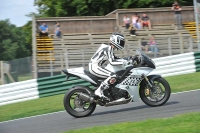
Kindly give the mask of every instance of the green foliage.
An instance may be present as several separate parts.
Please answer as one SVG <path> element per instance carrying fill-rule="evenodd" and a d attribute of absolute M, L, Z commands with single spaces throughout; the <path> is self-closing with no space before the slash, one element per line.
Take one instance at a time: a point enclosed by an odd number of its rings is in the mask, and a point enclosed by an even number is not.
<path fill-rule="evenodd" d="M 26 57 L 31 55 L 31 30 L 28 22 L 24 27 L 16 27 L 15 25 L 11 24 L 10 24 L 9 20 L 3 20 L 1 21 L 0 22 L 0 60 L 11 60 L 13 59 Z"/>
<path fill-rule="evenodd" d="M 115 10 L 115 9 L 130 8 L 138 8 L 143 7 L 141 8 L 158 7 L 163 7 L 172 6 L 173 1 L 175 0 L 50 0 L 52 1 L 46 0 L 37 0 L 39 1 L 35 3 L 39 8 L 38 7 L 39 13 L 39 15 L 43 17 L 57 17 L 76 16 L 98 16 L 105 15 Z M 179 0 L 180 4 L 186 6 L 192 6 L 193 2 L 192 1 L 184 0 Z"/>

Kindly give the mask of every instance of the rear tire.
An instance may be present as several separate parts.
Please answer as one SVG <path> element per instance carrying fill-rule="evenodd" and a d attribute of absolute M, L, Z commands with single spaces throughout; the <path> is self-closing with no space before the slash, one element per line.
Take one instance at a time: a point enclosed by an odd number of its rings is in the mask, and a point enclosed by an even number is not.
<path fill-rule="evenodd" d="M 73 100 L 72 96 L 74 96 L 72 95 L 78 92 L 84 93 L 89 95 L 88 92 L 88 91 L 92 91 L 88 89 L 90 88 L 88 88 L 83 86 L 77 86 L 73 88 L 72 88 L 66 92 L 65 96 L 64 97 L 64 102 L 63 100 L 64 104 L 65 110 L 72 116 L 77 118 L 84 117 L 91 115 L 94 111 L 96 107 L 96 103 L 88 103 L 87 102 L 88 106 L 86 110 L 83 106 L 83 111 L 81 111 L 79 112 L 74 109 L 74 107 L 71 107 L 74 105 L 71 105 L 73 101 L 70 100 Z M 78 99 L 78 97 L 77 95 L 74 99 Z M 85 102 L 83 101 L 82 101 L 80 102 Z"/>
<path fill-rule="evenodd" d="M 153 107 L 160 106 L 166 103 L 168 100 L 171 94 L 171 90 L 170 86 L 167 81 L 163 78 L 157 78 L 159 79 L 155 79 L 154 82 L 154 83 L 156 82 L 161 84 L 165 90 L 164 89 L 164 94 L 163 98 L 157 101 L 151 101 L 150 98 L 152 96 L 147 96 L 145 93 L 145 89 L 148 88 L 148 83 L 147 85 L 146 81 L 143 81 L 141 84 L 139 93 L 140 95 L 141 100 L 146 104 Z"/>

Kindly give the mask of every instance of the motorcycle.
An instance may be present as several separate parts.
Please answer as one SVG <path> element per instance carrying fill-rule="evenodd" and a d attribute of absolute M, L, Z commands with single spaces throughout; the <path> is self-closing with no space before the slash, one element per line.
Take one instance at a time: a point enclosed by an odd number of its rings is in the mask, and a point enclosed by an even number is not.
<path fill-rule="evenodd" d="M 97 104 L 101 106 L 109 107 L 115 105 L 126 104 L 130 102 L 137 102 L 140 98 L 146 105 L 154 107 L 160 106 L 166 103 L 171 95 L 171 91 L 169 83 L 165 79 L 159 75 L 147 75 L 155 69 L 156 69 L 155 64 L 148 56 L 141 52 L 142 51 L 136 50 L 137 55 L 136 58 L 126 58 L 131 63 L 126 66 L 113 66 L 107 63 L 106 69 L 117 74 L 120 78 L 115 83 L 110 86 L 110 88 L 103 91 L 104 95 L 111 100 L 107 100 L 100 98 L 93 93 L 99 87 L 101 83 L 104 79 L 97 77 L 93 75 L 82 67 L 78 68 L 63 70 L 63 71 L 67 76 L 67 80 L 71 76 L 80 78 L 90 83 L 96 89 L 92 89 L 87 86 L 76 85 L 67 91 L 64 97 L 64 105 L 65 109 L 71 116 L 79 118 L 80 117 L 85 117 L 91 115 L 95 109 Z"/>

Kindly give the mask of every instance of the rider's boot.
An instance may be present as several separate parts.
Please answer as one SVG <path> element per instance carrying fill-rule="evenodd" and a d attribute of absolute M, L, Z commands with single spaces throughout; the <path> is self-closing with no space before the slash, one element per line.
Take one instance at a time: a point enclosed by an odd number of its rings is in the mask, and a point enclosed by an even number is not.
<path fill-rule="evenodd" d="M 104 95 L 103 91 L 109 88 L 109 85 L 107 85 L 104 83 L 102 83 L 96 91 L 95 89 L 95 95 L 96 95 L 105 100 L 111 101 L 110 100 L 110 99 Z"/>

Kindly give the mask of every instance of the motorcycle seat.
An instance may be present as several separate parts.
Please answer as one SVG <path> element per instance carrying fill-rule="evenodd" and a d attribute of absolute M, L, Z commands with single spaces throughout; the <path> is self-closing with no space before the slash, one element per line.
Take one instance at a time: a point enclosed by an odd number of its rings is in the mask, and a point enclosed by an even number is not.
<path fill-rule="evenodd" d="M 87 70 L 84 70 L 84 73 L 89 77 L 95 81 L 96 83 L 100 85 L 102 81 L 103 82 L 105 79 L 106 78 L 101 78 L 96 76 L 92 74 Z"/>

